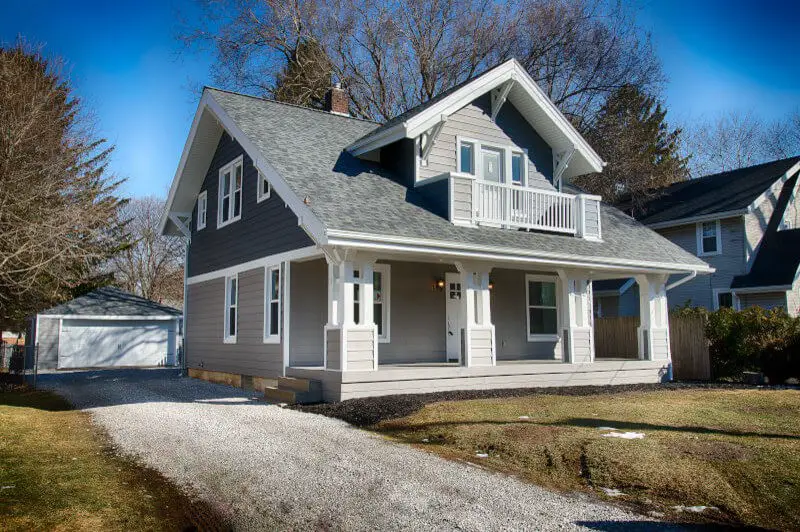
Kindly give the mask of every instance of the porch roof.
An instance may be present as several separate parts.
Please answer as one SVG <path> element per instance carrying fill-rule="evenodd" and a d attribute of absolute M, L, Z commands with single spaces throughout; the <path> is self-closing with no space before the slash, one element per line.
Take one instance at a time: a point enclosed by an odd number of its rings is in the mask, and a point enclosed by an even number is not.
<path fill-rule="evenodd" d="M 597 242 L 575 237 L 483 227 L 460 227 L 437 215 L 417 191 L 402 184 L 399 178 L 377 164 L 351 156 L 344 148 L 376 127 L 375 123 L 214 89 L 205 89 L 227 115 L 222 121 L 230 119 L 259 151 L 253 158 L 264 157 L 298 198 L 302 198 L 322 225 L 326 235 L 334 233 L 352 233 L 377 241 L 392 239 L 433 242 L 505 253 L 518 251 L 522 254 L 566 257 L 618 264 L 622 261 L 646 267 L 653 264 L 666 265 L 676 271 L 709 271 L 707 264 L 613 207 L 602 205 L 603 242 Z"/>

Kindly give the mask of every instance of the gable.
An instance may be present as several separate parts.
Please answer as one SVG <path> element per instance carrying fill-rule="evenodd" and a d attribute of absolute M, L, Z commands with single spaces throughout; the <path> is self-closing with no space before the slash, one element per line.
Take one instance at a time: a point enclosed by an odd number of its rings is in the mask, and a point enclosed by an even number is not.
<path fill-rule="evenodd" d="M 529 186 L 541 188 L 551 188 L 553 173 L 553 158 L 552 149 L 519 112 L 513 104 L 507 103 L 502 107 L 493 121 L 490 94 L 484 94 L 466 106 L 449 116 L 433 143 L 426 165 L 420 164 L 418 171 L 418 181 L 449 172 L 457 172 L 457 138 L 475 140 L 492 147 L 514 147 L 527 153 L 528 157 Z"/>
<path fill-rule="evenodd" d="M 298 218 L 273 188 L 269 197 L 261 202 L 257 201 L 258 172 L 251 158 L 241 145 L 227 133 L 223 133 L 217 145 L 200 189 L 207 193 L 207 222 L 205 228 L 197 230 L 197 202 L 192 209 L 191 238 L 189 252 L 188 273 L 190 277 L 207 273 L 271 255 L 313 245 L 313 241 L 298 224 Z M 243 171 L 241 219 L 217 229 L 217 218 L 219 206 L 219 169 L 238 157 L 243 156 Z"/>

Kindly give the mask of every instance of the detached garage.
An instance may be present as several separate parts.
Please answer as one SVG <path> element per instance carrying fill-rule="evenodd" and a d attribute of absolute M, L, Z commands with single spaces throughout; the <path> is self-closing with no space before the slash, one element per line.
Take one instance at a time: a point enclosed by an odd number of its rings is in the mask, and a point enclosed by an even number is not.
<path fill-rule="evenodd" d="M 38 348 L 38 366 L 40 370 L 52 369 L 173 366 L 178 363 L 177 356 L 179 341 L 181 313 L 177 310 L 111 287 L 105 287 L 38 314 L 30 320 L 28 336 Z"/>

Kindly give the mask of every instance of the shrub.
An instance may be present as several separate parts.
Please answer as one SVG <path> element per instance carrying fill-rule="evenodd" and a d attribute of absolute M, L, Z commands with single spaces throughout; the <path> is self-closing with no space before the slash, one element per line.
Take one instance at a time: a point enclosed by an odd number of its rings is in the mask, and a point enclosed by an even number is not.
<path fill-rule="evenodd" d="M 706 320 L 706 335 L 710 343 L 709 348 L 712 376 L 716 379 L 740 378 L 743 371 L 759 371 L 765 373 L 773 383 L 779 383 L 790 377 L 800 376 L 800 318 L 792 318 L 782 308 L 766 310 L 760 307 L 752 307 L 742 311 L 736 311 L 730 308 L 723 308 L 714 312 L 709 312 L 704 309 L 684 307 L 676 311 L 681 315 L 703 315 Z"/>

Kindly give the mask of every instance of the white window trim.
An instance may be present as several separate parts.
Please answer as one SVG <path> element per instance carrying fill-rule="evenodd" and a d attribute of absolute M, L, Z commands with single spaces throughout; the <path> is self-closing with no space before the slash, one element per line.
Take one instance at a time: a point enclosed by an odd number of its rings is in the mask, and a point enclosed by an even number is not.
<path fill-rule="evenodd" d="M 721 223 L 719 219 L 715 220 L 711 220 L 697 223 L 696 226 L 697 252 L 697 257 L 721 255 L 722 251 L 722 246 Z M 715 222 L 716 234 L 717 250 L 713 252 L 704 252 L 703 247 L 703 224 Z"/>
<path fill-rule="evenodd" d="M 561 299 L 560 281 L 557 276 L 526 274 L 524 287 L 525 291 L 525 313 L 526 329 L 528 342 L 557 342 L 560 337 L 559 332 L 561 328 L 561 311 L 563 306 Z M 529 314 L 530 306 L 530 296 L 529 285 L 530 281 L 551 282 L 555 284 L 556 300 L 557 330 L 556 334 L 531 334 L 530 327 L 530 318 Z M 550 307 L 539 307 L 542 308 L 552 308 Z"/>
<path fill-rule="evenodd" d="M 390 343 L 391 339 L 390 333 L 391 329 L 390 325 L 391 321 L 391 266 L 388 264 L 374 264 L 373 271 L 381 273 L 382 278 L 383 294 L 383 299 L 381 306 L 383 317 L 383 334 L 378 336 L 379 343 Z M 374 287 L 373 292 L 374 295 Z"/>
<path fill-rule="evenodd" d="M 276 344 L 281 342 L 282 325 L 280 317 L 280 310 L 282 306 L 283 287 L 284 277 L 281 271 L 280 264 L 265 268 L 264 289 L 264 306 L 263 343 Z M 271 319 L 271 303 L 272 303 L 270 287 L 272 271 L 278 271 L 278 297 L 277 301 L 278 305 L 278 330 L 276 334 L 271 334 L 269 330 L 269 326 Z"/>
<path fill-rule="evenodd" d="M 258 175 L 257 184 L 257 204 L 270 198 L 271 196 L 271 185 L 268 180 L 265 174 L 264 174 L 259 170 L 257 174 Z M 267 193 L 262 193 L 262 181 L 267 183 Z"/>
<path fill-rule="evenodd" d="M 487 148 L 497 150 L 503 152 L 503 180 L 500 184 L 513 184 L 511 175 L 512 169 L 512 153 L 518 153 L 523 155 L 523 167 L 522 184 L 517 186 L 521 186 L 525 187 L 529 186 L 529 168 L 530 164 L 528 150 L 520 147 L 512 143 L 506 144 L 500 144 L 482 141 L 468 137 L 456 136 L 456 173 L 473 176 L 477 179 L 483 180 L 482 171 L 483 164 L 482 157 L 482 148 Z M 461 147 L 462 143 L 467 143 L 473 145 L 473 168 L 474 172 L 471 174 L 464 174 L 461 170 Z"/>
<path fill-rule="evenodd" d="M 225 294 L 224 307 L 223 336 L 223 342 L 227 344 L 233 344 L 237 343 L 239 310 L 239 294 L 240 290 L 238 278 L 238 273 L 230 276 L 225 277 L 225 283 L 224 296 Z M 236 279 L 236 304 L 232 306 L 236 309 L 235 324 L 236 334 L 230 335 L 229 332 L 229 312 L 231 307 L 230 302 L 230 282 L 232 279 Z"/>
<path fill-rule="evenodd" d="M 200 230 L 204 229 L 207 225 L 208 206 L 207 195 L 207 191 L 203 190 L 198 196 L 197 203 L 197 224 L 196 229 Z M 204 206 L 202 217 L 200 208 L 201 202 Z"/>
<path fill-rule="evenodd" d="M 217 201 L 217 228 L 224 227 L 241 219 L 242 211 L 242 202 L 244 187 L 244 179 L 243 156 L 242 154 L 232 161 L 220 168 L 218 176 Z M 231 171 L 231 187 L 235 187 L 235 168 L 240 165 L 242 166 L 242 180 L 239 198 L 239 212 L 238 216 L 232 216 L 234 211 L 233 196 L 236 188 L 229 189 L 231 199 L 229 206 L 231 217 L 226 221 L 222 222 L 222 205 L 223 201 L 222 186 L 223 176 L 227 171 Z"/>
<path fill-rule="evenodd" d="M 712 307 L 714 311 L 720 310 L 719 301 L 719 294 L 730 293 L 732 296 L 733 310 L 741 310 L 740 305 L 739 299 L 733 290 L 724 288 L 716 288 L 712 290 L 713 294 Z"/>

